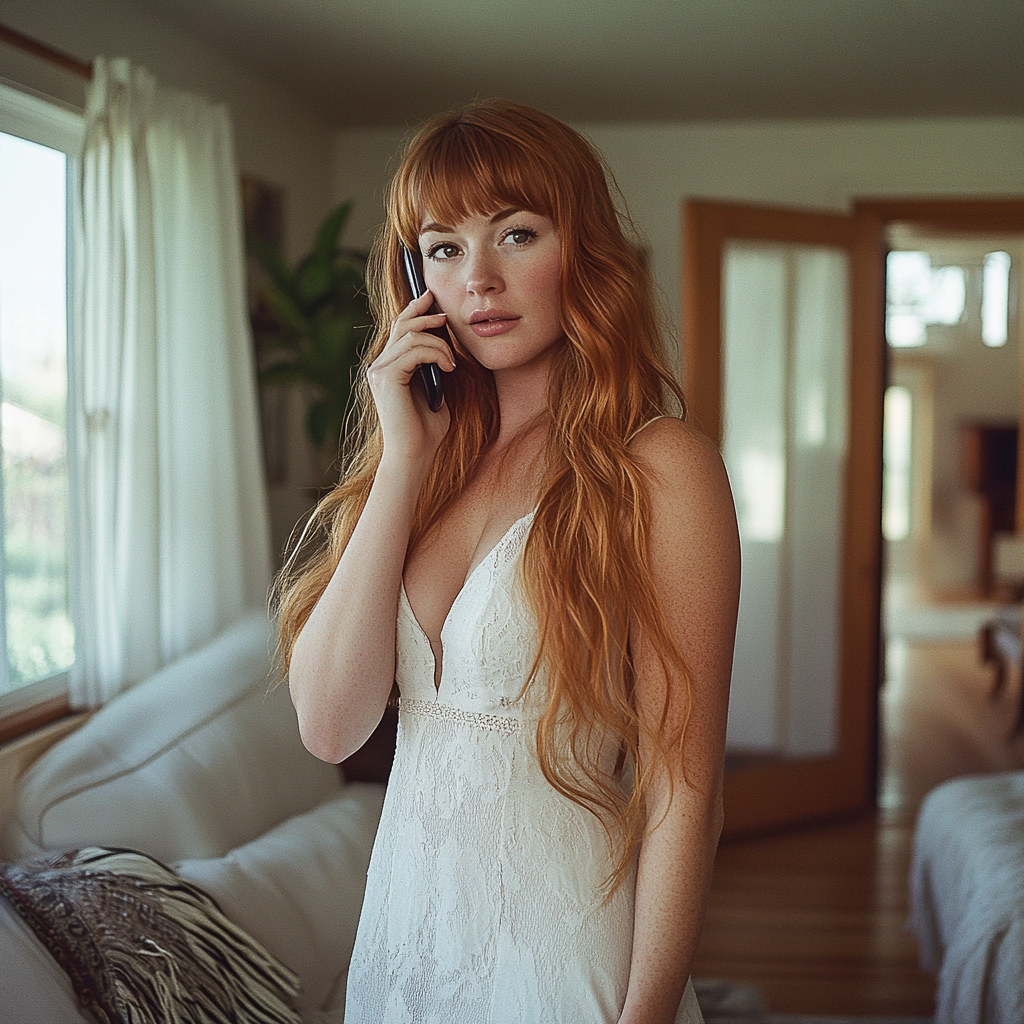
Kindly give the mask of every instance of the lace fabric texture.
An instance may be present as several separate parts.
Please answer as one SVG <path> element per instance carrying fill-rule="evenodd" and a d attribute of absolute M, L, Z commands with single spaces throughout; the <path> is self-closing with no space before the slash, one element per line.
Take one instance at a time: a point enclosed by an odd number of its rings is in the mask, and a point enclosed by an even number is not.
<path fill-rule="evenodd" d="M 433 652 L 402 590 L 398 615 L 396 675 L 401 695 L 397 752 L 369 870 L 365 897 L 349 974 L 345 1024 L 592 1024 L 617 1022 L 628 984 L 633 924 L 633 879 L 627 879 L 606 904 L 602 887 L 614 863 L 603 827 L 592 814 L 557 793 L 542 775 L 535 751 L 536 708 L 519 695 L 537 647 L 536 627 L 516 587 L 518 560 L 533 520 L 532 512 L 515 523 L 467 579 L 442 629 L 443 665 L 439 688 L 435 689 Z M 686 1024 L 702 1021 L 689 985 L 676 1021 Z"/>

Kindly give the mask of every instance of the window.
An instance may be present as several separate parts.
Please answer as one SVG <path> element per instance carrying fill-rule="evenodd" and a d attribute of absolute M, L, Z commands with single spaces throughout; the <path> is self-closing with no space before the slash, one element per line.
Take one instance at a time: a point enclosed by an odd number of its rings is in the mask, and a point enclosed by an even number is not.
<path fill-rule="evenodd" d="M 7 87 L 0 87 L 0 456 L 0 653 L 0 715 L 66 692 L 67 674 L 75 659 L 69 566 L 69 472 L 68 360 L 70 332 L 69 269 L 71 261 L 71 204 L 83 131 L 82 116 Z"/>
<path fill-rule="evenodd" d="M 954 259 L 965 264 L 933 266 L 934 253 L 912 250 L 890 251 L 887 260 L 886 338 L 892 348 L 920 347 L 929 343 L 929 326 L 934 325 L 961 325 L 961 336 L 975 341 L 978 337 L 990 349 L 1007 345 L 1012 299 L 1011 255 L 1003 250 L 985 252 L 964 242 Z M 949 258 L 949 239 L 938 247 Z"/>
<path fill-rule="evenodd" d="M 886 541 L 893 542 L 902 540 L 910 534 L 911 527 L 912 455 L 913 442 L 912 425 L 912 396 L 909 388 L 896 385 L 886 388 L 884 399 L 883 458 L 883 535 Z"/>
<path fill-rule="evenodd" d="M 992 347 L 1001 347 L 1006 345 L 1008 337 L 1010 268 L 1011 262 L 1010 255 L 1002 250 L 988 253 L 984 258 L 983 269 L 982 304 L 982 335 L 985 345 Z"/>
<path fill-rule="evenodd" d="M 887 340 L 892 347 L 917 347 L 925 344 L 927 337 L 927 326 L 931 324 L 958 324 L 964 315 L 966 292 L 966 279 L 964 268 L 957 266 L 933 268 L 928 253 L 915 251 L 895 251 L 889 253 L 887 260 L 887 299 L 886 332 Z"/>

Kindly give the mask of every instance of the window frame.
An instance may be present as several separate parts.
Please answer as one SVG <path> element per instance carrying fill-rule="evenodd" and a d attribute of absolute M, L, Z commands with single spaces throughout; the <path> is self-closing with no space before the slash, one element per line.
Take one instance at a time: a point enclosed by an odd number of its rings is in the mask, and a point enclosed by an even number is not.
<path fill-rule="evenodd" d="M 81 158 L 85 135 L 85 116 L 82 112 L 56 100 L 0 82 L 0 131 L 63 152 L 67 157 L 67 268 L 68 372 L 67 443 L 69 474 L 71 482 L 68 504 L 69 523 L 75 522 L 78 514 L 73 481 L 78 470 L 75 396 L 74 359 L 77 263 L 79 227 L 77 198 L 80 190 Z M 71 713 L 68 688 L 69 672 L 65 671 L 0 695 L 0 745 Z M 68 538 L 69 589 L 72 618 L 76 619 L 77 602 L 76 550 L 75 529 L 69 529 Z"/>

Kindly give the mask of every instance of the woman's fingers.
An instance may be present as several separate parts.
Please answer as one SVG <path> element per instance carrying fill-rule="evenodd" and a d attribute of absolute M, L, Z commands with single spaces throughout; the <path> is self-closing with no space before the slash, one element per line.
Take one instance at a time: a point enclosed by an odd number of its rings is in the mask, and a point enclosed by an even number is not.
<path fill-rule="evenodd" d="M 394 346 L 399 351 L 383 352 L 368 369 L 368 382 L 375 404 L 384 442 L 385 451 L 414 467 L 427 468 L 450 425 L 450 415 L 447 402 L 443 402 L 436 412 L 429 409 L 424 386 L 416 378 L 419 364 L 434 362 L 445 368 L 444 358 L 451 359 L 437 350 L 436 346 L 424 343 Z M 428 335 L 413 335 L 417 337 L 437 341 Z"/>
<path fill-rule="evenodd" d="M 384 348 L 368 369 L 368 379 L 387 447 L 413 453 L 429 451 L 430 458 L 448 427 L 449 415 L 444 404 L 438 413 L 428 410 L 423 387 L 413 380 L 419 365 L 433 363 L 450 373 L 455 367 L 453 355 L 445 339 L 431 332 L 444 325 L 447 319 L 443 313 L 428 313 L 433 298 L 428 293 L 409 304 L 395 320 Z"/>
<path fill-rule="evenodd" d="M 456 367 L 454 361 L 441 342 L 429 335 L 416 334 L 405 336 L 402 340 L 407 343 L 394 346 L 391 350 L 385 349 L 369 368 L 368 374 L 372 388 L 377 391 L 379 386 L 385 386 L 392 380 L 401 385 L 407 385 L 419 365 L 426 363 L 436 363 L 443 371 L 450 372 Z"/>
<path fill-rule="evenodd" d="M 443 370 L 451 372 L 455 365 L 449 346 L 441 337 L 429 332 L 443 326 L 447 319 L 445 313 L 427 313 L 434 300 L 428 291 L 419 298 L 412 300 L 393 323 L 387 343 L 371 368 L 383 369 L 387 367 L 401 368 L 410 375 L 418 364 L 425 362 L 434 362 Z M 414 355 L 415 359 L 410 368 L 409 359 Z"/>
<path fill-rule="evenodd" d="M 447 318 L 445 313 L 432 313 L 409 318 L 400 318 L 394 322 L 389 339 L 390 344 L 405 334 L 429 331 L 445 325 Z"/>
<path fill-rule="evenodd" d="M 372 365 L 382 367 L 407 363 L 410 356 L 415 355 L 418 362 L 435 362 L 444 370 L 450 372 L 455 368 L 454 358 L 446 342 L 432 333 L 421 329 L 408 331 L 395 338 L 390 339 Z"/>
<path fill-rule="evenodd" d="M 399 315 L 399 319 L 407 315 L 419 315 L 425 313 L 434 302 L 434 298 L 431 292 L 428 290 L 418 297 L 411 300 L 403 312 Z"/>
<path fill-rule="evenodd" d="M 410 331 L 422 330 L 426 327 L 434 327 L 439 326 L 445 322 L 447 316 L 443 313 L 429 313 L 434 300 L 432 294 L 428 291 L 418 298 L 412 300 L 393 322 L 388 343 Z"/>

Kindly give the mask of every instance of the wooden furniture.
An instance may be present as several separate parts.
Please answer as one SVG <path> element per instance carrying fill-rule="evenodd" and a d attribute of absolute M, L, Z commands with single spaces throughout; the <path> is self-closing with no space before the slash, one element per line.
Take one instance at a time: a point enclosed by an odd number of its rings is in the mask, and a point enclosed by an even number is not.
<path fill-rule="evenodd" d="M 1021 673 L 1022 682 L 1020 699 L 1021 703 L 1016 721 L 1010 735 L 1011 739 L 1024 731 L 1024 643 L 1022 639 L 1022 605 L 1010 605 L 1003 609 L 993 618 L 985 622 L 981 630 L 980 639 L 982 660 L 987 664 L 993 664 L 995 668 L 994 684 L 991 694 L 992 699 L 998 698 L 1005 684 L 1009 668 L 1015 665 Z"/>
<path fill-rule="evenodd" d="M 1018 427 L 1016 423 L 968 421 L 962 424 L 962 468 L 965 488 L 981 498 L 981 513 L 978 538 L 978 561 L 977 582 L 980 596 L 988 596 L 994 591 L 993 542 L 995 533 L 1015 531 L 1016 512 Z"/>

